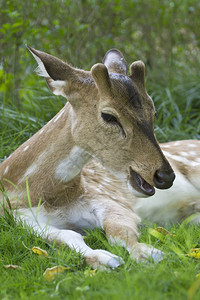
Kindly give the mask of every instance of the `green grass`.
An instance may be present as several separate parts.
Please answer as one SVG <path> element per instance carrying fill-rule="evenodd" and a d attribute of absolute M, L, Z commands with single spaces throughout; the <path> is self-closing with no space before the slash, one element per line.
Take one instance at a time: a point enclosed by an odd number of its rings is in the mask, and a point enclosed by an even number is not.
<path fill-rule="evenodd" d="M 35 234 L 31 228 L 24 228 L 20 222 L 17 226 L 10 214 L 0 217 L 0 251 L 1 255 L 0 264 L 1 275 L 0 276 L 0 298 L 3 299 L 114 299 L 188 299 L 188 291 L 193 283 L 199 279 L 195 276 L 200 272 L 200 264 L 199 260 L 185 256 L 191 248 L 199 246 L 200 228 L 197 226 L 184 223 L 180 225 L 167 227 L 168 230 L 176 236 L 166 237 L 161 241 L 153 236 L 149 233 L 149 229 L 157 226 L 154 224 L 145 224 L 141 229 L 140 241 L 148 243 L 160 249 L 166 253 L 164 260 L 158 264 L 151 263 L 147 264 L 141 263 L 137 264 L 132 260 L 124 249 L 116 246 L 112 247 L 108 244 L 103 232 L 99 230 L 88 232 L 85 239 L 87 244 L 94 248 L 98 248 L 105 249 L 123 257 L 125 263 L 117 269 L 103 272 L 98 271 L 93 275 L 81 256 L 65 246 L 58 247 L 56 244 L 51 244 Z M 46 269 L 58 265 L 69 267 L 69 269 L 56 276 L 54 280 L 50 282 L 44 278 L 43 274 Z M 42 257 L 35 254 L 30 250 L 34 246 L 38 246 L 48 252 L 48 257 Z M 3 268 L 7 263 L 21 266 L 17 270 Z M 194 296 L 190 299 L 199 299 L 200 295 L 200 291 L 194 292 Z"/>

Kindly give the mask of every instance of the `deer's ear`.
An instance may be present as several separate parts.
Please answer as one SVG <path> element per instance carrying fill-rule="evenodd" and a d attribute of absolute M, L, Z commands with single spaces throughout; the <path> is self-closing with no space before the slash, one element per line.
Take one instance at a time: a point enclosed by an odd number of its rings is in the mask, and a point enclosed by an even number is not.
<path fill-rule="evenodd" d="M 51 55 L 46 53 L 27 46 L 27 47 L 31 53 L 34 57 L 38 64 L 38 66 L 36 70 L 36 72 L 39 76 L 48 77 L 52 78 L 54 81 L 61 80 L 63 81 L 68 79 L 70 75 L 73 75 L 70 73 L 73 73 L 73 68 L 68 65 L 61 60 Z"/>
<path fill-rule="evenodd" d="M 38 75 L 45 78 L 48 85 L 52 92 L 56 95 L 61 95 L 65 97 L 69 95 L 74 89 L 76 89 L 78 84 L 80 84 L 87 75 L 87 72 L 80 70 L 74 68 L 69 65 L 61 60 L 51 55 L 37 50 L 28 46 L 27 47 L 28 49 L 34 57 L 38 64 L 38 66 L 35 71 Z"/>
<path fill-rule="evenodd" d="M 117 49 L 110 49 L 106 54 L 103 60 L 104 65 L 106 66 L 109 72 L 117 73 L 121 74 L 126 75 L 127 71 L 127 65 L 125 60 L 121 52 Z"/>

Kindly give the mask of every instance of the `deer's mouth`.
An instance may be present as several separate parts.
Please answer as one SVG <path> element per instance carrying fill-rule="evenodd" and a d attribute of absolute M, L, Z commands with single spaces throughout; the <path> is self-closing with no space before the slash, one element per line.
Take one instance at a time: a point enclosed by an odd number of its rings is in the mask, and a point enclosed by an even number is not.
<path fill-rule="evenodd" d="M 130 175 L 129 180 L 130 184 L 134 189 L 140 193 L 142 193 L 148 196 L 151 196 L 155 194 L 155 188 L 146 181 L 137 173 L 130 167 Z"/>

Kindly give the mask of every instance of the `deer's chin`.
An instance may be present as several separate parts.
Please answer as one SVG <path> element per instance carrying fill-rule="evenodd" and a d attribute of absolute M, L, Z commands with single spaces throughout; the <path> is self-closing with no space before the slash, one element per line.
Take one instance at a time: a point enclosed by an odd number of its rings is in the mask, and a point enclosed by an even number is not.
<path fill-rule="evenodd" d="M 138 197 L 144 197 L 153 196 L 155 193 L 155 188 L 146 181 L 137 173 L 130 167 L 130 170 L 128 184 L 130 190 L 131 188 L 131 192 L 137 196 Z"/>

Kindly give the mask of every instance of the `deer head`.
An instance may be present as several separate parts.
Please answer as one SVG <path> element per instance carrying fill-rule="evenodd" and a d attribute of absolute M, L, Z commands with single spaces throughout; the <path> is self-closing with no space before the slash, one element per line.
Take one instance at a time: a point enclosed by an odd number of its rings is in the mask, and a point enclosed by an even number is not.
<path fill-rule="evenodd" d="M 28 47 L 38 63 L 37 73 L 45 78 L 49 87 L 54 94 L 66 97 L 71 105 L 71 123 L 70 128 L 73 139 L 74 145 L 80 147 L 92 157 L 97 160 L 123 182 L 126 182 L 135 195 L 144 197 L 153 195 L 155 192 L 154 186 L 160 189 L 168 189 L 173 183 L 175 176 L 171 167 L 162 152 L 155 137 L 153 126 L 155 111 L 154 105 L 151 98 L 147 93 L 145 87 L 145 67 L 142 61 L 133 62 L 130 67 L 130 75 L 127 77 L 127 66 L 124 58 L 120 51 L 113 49 L 107 52 L 102 63 L 94 64 L 90 72 L 74 68 L 57 58 L 43 52 Z M 66 123 L 70 121 L 66 118 Z"/>

